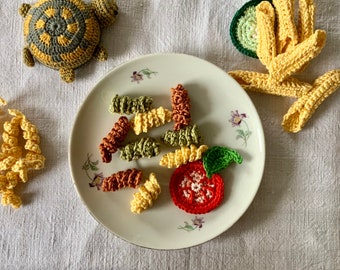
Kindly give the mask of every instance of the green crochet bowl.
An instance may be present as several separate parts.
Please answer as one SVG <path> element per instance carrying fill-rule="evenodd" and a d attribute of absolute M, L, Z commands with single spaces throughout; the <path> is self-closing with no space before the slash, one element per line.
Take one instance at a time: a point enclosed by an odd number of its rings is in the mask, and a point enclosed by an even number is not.
<path fill-rule="evenodd" d="M 244 4 L 235 14 L 232 20 L 230 27 L 230 36 L 233 44 L 237 49 L 239 51 L 243 54 L 254 58 L 258 58 L 256 51 L 258 43 L 257 34 L 256 8 L 256 6 L 264 0 L 253 0 Z"/>

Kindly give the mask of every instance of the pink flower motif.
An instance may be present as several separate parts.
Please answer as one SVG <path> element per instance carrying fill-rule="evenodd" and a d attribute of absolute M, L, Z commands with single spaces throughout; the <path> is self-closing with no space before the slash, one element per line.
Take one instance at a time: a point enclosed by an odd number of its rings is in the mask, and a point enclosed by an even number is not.
<path fill-rule="evenodd" d="M 101 187 L 104 177 L 103 173 L 98 173 L 100 174 L 95 174 L 92 180 L 89 184 L 90 187 L 97 187 L 97 190 L 100 190 L 101 188 Z"/>
<path fill-rule="evenodd" d="M 196 216 L 195 217 L 194 219 L 191 219 L 191 225 L 189 222 L 185 221 L 184 223 L 185 225 L 183 226 L 179 226 L 178 229 L 180 229 L 184 230 L 188 232 L 194 231 L 194 230 L 198 229 L 200 230 L 203 226 L 204 222 L 205 224 L 204 217 L 200 217 Z"/>
<path fill-rule="evenodd" d="M 143 80 L 143 75 L 136 71 L 135 70 L 130 78 L 132 79 L 131 82 L 135 82 L 139 83 L 139 81 Z"/>
<path fill-rule="evenodd" d="M 145 77 L 149 79 L 151 79 L 151 75 L 155 75 L 157 72 L 151 70 L 147 68 L 145 68 L 139 71 L 133 71 L 133 75 L 129 77 L 132 79 L 131 82 L 135 82 L 139 83 L 140 81 L 144 80 Z"/>
<path fill-rule="evenodd" d="M 192 221 L 193 225 L 198 227 L 199 229 L 203 227 L 204 219 L 203 217 L 199 217 L 195 216 L 195 219 L 192 219 Z"/>
<path fill-rule="evenodd" d="M 247 146 L 247 143 L 249 138 L 252 133 L 249 129 L 248 125 L 245 119 L 248 116 L 244 113 L 239 113 L 238 109 L 234 111 L 231 111 L 231 119 L 229 119 L 229 121 L 232 125 L 232 127 L 240 127 L 236 130 L 237 132 L 236 140 L 237 139 L 242 139 L 244 143 L 244 146 Z M 241 125 L 243 122 L 243 127 L 241 127 Z"/>
<path fill-rule="evenodd" d="M 234 110 L 236 111 L 231 111 L 231 120 L 230 118 L 229 123 L 230 121 L 233 127 L 238 126 L 241 124 L 243 119 L 247 117 L 245 113 L 241 113 L 241 114 L 237 111 L 239 110 Z"/>

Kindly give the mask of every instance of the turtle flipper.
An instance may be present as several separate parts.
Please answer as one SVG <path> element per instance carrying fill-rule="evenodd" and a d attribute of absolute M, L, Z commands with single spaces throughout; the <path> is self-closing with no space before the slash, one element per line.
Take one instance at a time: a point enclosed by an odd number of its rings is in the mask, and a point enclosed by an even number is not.
<path fill-rule="evenodd" d="M 19 14 L 23 17 L 27 17 L 26 16 L 28 12 L 31 7 L 31 5 L 26 3 L 24 3 L 20 6 L 19 10 Z"/>
<path fill-rule="evenodd" d="M 26 65 L 30 67 L 33 67 L 35 63 L 34 60 L 34 59 L 30 51 L 26 46 L 23 50 L 23 60 Z"/>
<path fill-rule="evenodd" d="M 98 20 L 102 28 L 106 27 L 114 23 L 118 14 L 118 7 L 115 0 L 93 0 L 92 2 L 92 6 Z"/>
<path fill-rule="evenodd" d="M 108 54 L 106 49 L 99 45 L 98 45 L 94 52 L 93 56 L 95 56 L 93 57 L 99 61 L 106 61 L 108 57 Z"/>
<path fill-rule="evenodd" d="M 75 71 L 73 69 L 65 68 L 62 68 L 60 69 L 59 70 L 60 77 L 63 78 L 61 79 L 68 83 L 73 82 L 75 78 Z"/>

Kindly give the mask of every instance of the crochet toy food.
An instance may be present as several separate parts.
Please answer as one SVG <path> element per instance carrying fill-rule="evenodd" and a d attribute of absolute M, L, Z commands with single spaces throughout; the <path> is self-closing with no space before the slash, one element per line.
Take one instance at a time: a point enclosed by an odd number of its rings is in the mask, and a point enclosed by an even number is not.
<path fill-rule="evenodd" d="M 203 161 L 199 160 L 182 165 L 175 170 L 172 175 L 169 184 L 170 194 L 175 205 L 186 212 L 194 214 L 202 214 L 207 213 L 219 206 L 223 199 L 224 195 L 224 182 L 222 178 L 218 173 L 219 172 L 227 167 L 233 162 L 242 163 L 242 157 L 235 150 L 220 146 L 216 146 L 207 150 L 203 155 Z"/>
<path fill-rule="evenodd" d="M 174 122 L 174 130 L 177 131 L 189 125 L 191 120 L 190 106 L 190 98 L 187 90 L 185 89 L 184 88 L 182 84 L 178 84 L 175 88 L 171 88 L 172 113 L 172 118 Z"/>
<path fill-rule="evenodd" d="M 150 158 L 156 156 L 160 153 L 160 145 L 154 138 L 150 137 L 146 137 L 146 138 L 143 137 L 135 141 L 128 143 L 120 148 L 120 158 L 123 160 L 131 161 L 133 160 L 137 160 L 141 158 Z"/>
<path fill-rule="evenodd" d="M 101 144 L 100 142 L 99 148 L 103 162 L 107 163 L 111 162 L 112 156 L 122 145 L 130 129 L 130 125 L 127 117 L 123 116 L 121 116 L 114 124 L 112 128 L 108 134 L 103 138 Z"/>
<path fill-rule="evenodd" d="M 102 191 L 115 191 L 125 187 L 136 188 L 141 181 L 142 177 L 142 171 L 134 168 L 132 169 L 128 169 L 124 171 L 119 171 L 109 176 L 104 178 L 101 187 Z"/>
<path fill-rule="evenodd" d="M 233 44 L 241 53 L 254 58 L 258 58 L 256 52 L 258 44 L 257 32 L 256 13 L 256 5 L 260 3 L 263 0 L 252 0 L 243 5 L 235 14 L 231 22 L 230 29 L 230 34 L 231 40 Z"/>
<path fill-rule="evenodd" d="M 92 4 L 87 4 L 80 0 L 40 0 L 33 5 L 27 4 L 22 4 L 19 10 L 20 15 L 25 16 L 24 25 L 24 36 L 26 45 L 23 51 L 24 63 L 28 66 L 34 66 L 34 59 L 51 68 L 58 70 L 62 79 L 67 82 L 72 82 L 75 77 L 75 69 L 81 66 L 87 62 L 93 57 L 101 61 L 107 60 L 107 51 L 99 45 L 101 33 L 101 28 L 107 26 L 115 21 L 118 12 L 118 8 L 114 0 L 93 0 Z"/>
<path fill-rule="evenodd" d="M 154 173 L 151 173 L 148 180 L 140 187 L 139 186 L 139 191 L 133 194 L 133 199 L 130 203 L 131 207 L 131 212 L 136 213 L 138 214 L 152 206 L 154 202 L 158 197 L 161 192 L 161 188 Z"/>
<path fill-rule="evenodd" d="M 114 98 L 112 99 L 111 104 L 109 108 L 109 111 L 114 114 L 115 113 L 126 114 L 143 113 L 149 111 L 153 101 L 154 100 L 150 97 L 146 96 L 142 96 L 135 98 L 134 98 L 127 96 L 121 96 L 117 94 L 116 94 Z"/>
<path fill-rule="evenodd" d="M 159 163 L 162 166 L 169 168 L 173 168 L 178 167 L 187 163 L 202 159 L 202 156 L 205 151 L 207 151 L 208 147 L 207 145 L 202 145 L 198 147 L 192 144 L 190 147 L 184 146 L 179 149 L 175 150 L 175 152 L 170 152 L 162 156 L 162 157 Z"/>
<path fill-rule="evenodd" d="M 176 88 L 171 88 L 171 111 L 162 107 L 151 108 L 153 98 L 145 96 L 136 97 L 115 95 L 109 106 L 110 113 L 120 115 L 119 119 L 115 122 L 111 130 L 102 140 L 99 146 L 99 150 L 104 163 L 111 162 L 113 154 L 120 150 L 120 159 L 130 162 L 145 158 L 153 158 L 161 152 L 161 141 L 169 147 L 178 147 L 175 151 L 164 154 L 159 161 L 159 165 L 168 168 L 175 168 L 169 183 L 170 194 L 175 205 L 186 212 L 196 214 L 202 214 L 210 212 L 222 202 L 224 194 L 224 181 L 218 173 L 234 162 L 240 164 L 243 160 L 239 153 L 235 150 L 220 146 L 209 147 L 201 143 L 203 139 L 197 124 L 191 124 L 190 99 L 187 91 L 182 84 L 177 84 Z M 97 186 L 103 191 L 116 191 L 125 187 L 135 188 L 140 184 L 142 176 L 142 170 L 134 168 L 123 171 L 118 171 L 107 177 L 96 175 L 99 185 L 91 183 L 91 187 Z M 132 213 L 140 213 L 152 206 L 161 193 L 161 189 L 155 174 L 151 173 L 148 180 L 139 187 L 139 191 L 134 193 L 130 209 Z M 171 122 L 173 123 L 173 128 L 164 132 L 158 138 L 140 136 L 141 133 L 147 133 L 153 128 L 162 126 Z M 135 133 L 130 135 L 138 138 L 127 141 L 127 136 L 130 129 Z M 131 120 L 121 114 L 132 115 Z M 93 162 L 94 167 L 98 164 Z"/>
<path fill-rule="evenodd" d="M 0 193 L 2 196 L 1 203 L 4 205 L 10 205 L 14 208 L 18 208 L 22 205 L 22 201 L 19 195 L 15 194 L 15 188 L 20 183 L 25 183 L 29 180 L 28 173 L 31 170 L 41 170 L 44 166 L 45 158 L 42 154 L 39 146 L 40 140 L 37 128 L 28 120 L 24 114 L 17 110 L 13 109 L 9 109 L 8 112 L 12 117 L 10 121 L 5 121 L 3 125 L 2 141 L 0 156 Z M 0 105 L 7 105 L 4 99 L 0 98 Z"/>
<path fill-rule="evenodd" d="M 138 135 L 142 133 L 146 133 L 152 128 L 161 126 L 171 121 L 172 114 L 169 110 L 164 108 L 161 106 L 162 107 L 155 108 L 143 113 L 136 113 L 135 117 L 130 121 L 131 125 L 132 128 L 136 135 Z"/>
<path fill-rule="evenodd" d="M 284 0 L 262 1 L 254 0 L 245 4 L 235 16 L 232 22 L 230 32 L 235 45 L 241 52 L 254 57 L 258 57 L 262 64 L 266 66 L 268 73 L 238 70 L 227 72 L 246 90 L 254 91 L 262 93 L 293 97 L 297 98 L 283 118 L 282 125 L 287 132 L 299 132 L 305 125 L 319 105 L 340 86 L 340 70 L 332 70 L 316 79 L 312 84 L 304 82 L 292 76 L 296 73 L 302 72 L 312 59 L 318 56 L 325 44 L 326 38 L 326 32 L 322 30 L 314 30 L 314 20 L 315 6 L 313 0 L 299 0 L 298 25 L 295 25 L 294 8 L 295 0 Z M 245 44 L 252 44 L 251 48 Z"/>
<path fill-rule="evenodd" d="M 210 180 L 206 175 L 202 161 L 194 161 L 181 166 L 174 171 L 169 184 L 171 197 L 175 205 L 186 212 L 194 214 L 202 214 L 207 213 L 214 209 L 222 202 L 224 195 L 224 183 L 222 178 L 219 174 L 215 174 Z"/>
<path fill-rule="evenodd" d="M 176 131 L 170 130 L 166 131 L 162 136 L 161 139 L 164 143 L 174 147 L 178 146 L 182 147 L 183 146 L 189 146 L 192 144 L 197 144 L 201 143 L 202 138 L 198 126 L 195 124 L 193 125 L 186 126 L 186 127 Z"/>

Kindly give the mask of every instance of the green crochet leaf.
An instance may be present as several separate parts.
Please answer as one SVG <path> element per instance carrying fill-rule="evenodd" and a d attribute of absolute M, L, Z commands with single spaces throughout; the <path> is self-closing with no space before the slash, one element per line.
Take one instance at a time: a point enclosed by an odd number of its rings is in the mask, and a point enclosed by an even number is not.
<path fill-rule="evenodd" d="M 243 54 L 254 58 L 258 58 L 256 51 L 257 51 L 258 40 L 257 35 L 256 7 L 259 3 L 264 0 L 253 0 L 244 4 L 235 14 L 232 20 L 230 27 L 230 34 L 233 45 Z"/>
<path fill-rule="evenodd" d="M 215 146 L 210 148 L 204 153 L 203 158 L 203 164 L 208 178 L 212 178 L 210 177 L 215 173 L 217 173 L 226 168 L 232 163 L 235 162 L 238 164 L 241 164 L 243 160 L 242 156 L 235 150 L 220 146 Z"/>

